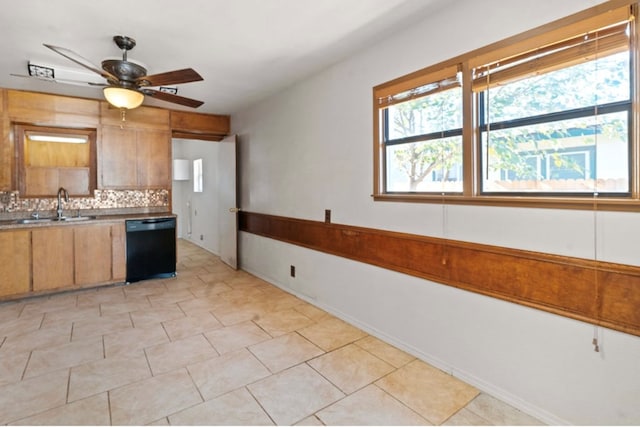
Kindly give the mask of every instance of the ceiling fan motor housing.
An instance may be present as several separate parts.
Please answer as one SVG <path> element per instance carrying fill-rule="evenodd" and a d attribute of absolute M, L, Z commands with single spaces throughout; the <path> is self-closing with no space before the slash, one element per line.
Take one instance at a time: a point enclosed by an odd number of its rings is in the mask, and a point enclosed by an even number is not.
<path fill-rule="evenodd" d="M 137 64 L 127 61 L 127 52 L 136 46 L 136 40 L 127 36 L 117 35 L 112 38 L 117 46 L 122 50 L 123 56 L 122 60 L 104 60 L 101 64 L 103 69 L 119 79 L 117 80 L 108 79 L 109 83 L 122 87 L 134 89 L 139 85 L 138 80 L 142 77 L 146 76 L 147 70 L 143 67 Z"/>
<path fill-rule="evenodd" d="M 109 80 L 109 83 L 126 87 L 135 88 L 138 80 L 146 75 L 147 71 L 145 68 L 132 62 L 121 60 L 104 60 L 101 64 L 103 69 L 114 76 L 118 78 L 118 81 L 113 81 Z"/>

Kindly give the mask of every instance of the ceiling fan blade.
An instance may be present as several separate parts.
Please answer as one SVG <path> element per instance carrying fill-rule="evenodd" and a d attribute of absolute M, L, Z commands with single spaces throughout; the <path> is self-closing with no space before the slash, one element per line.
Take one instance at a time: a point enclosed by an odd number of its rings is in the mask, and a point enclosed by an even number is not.
<path fill-rule="evenodd" d="M 82 81 L 78 80 L 66 79 L 52 78 L 35 76 L 16 74 L 11 73 L 10 75 L 16 77 L 35 79 L 55 83 L 60 83 L 77 85 L 81 86 L 102 87 L 109 86 L 105 83 L 99 83 Z"/>
<path fill-rule="evenodd" d="M 176 95 L 170 93 L 162 92 L 152 89 L 142 89 L 141 92 L 151 97 L 156 98 L 160 100 L 194 108 L 201 106 L 204 102 L 193 99 L 180 96 Z"/>
<path fill-rule="evenodd" d="M 196 71 L 190 68 L 186 69 L 178 70 L 142 77 L 138 81 L 138 83 L 143 86 L 163 86 L 204 80 Z"/>
<path fill-rule="evenodd" d="M 79 65 L 88 69 L 100 75 L 108 80 L 118 81 L 119 79 L 115 76 L 108 72 L 93 65 L 90 61 L 74 52 L 66 48 L 46 44 L 43 45 L 64 57 Z"/>

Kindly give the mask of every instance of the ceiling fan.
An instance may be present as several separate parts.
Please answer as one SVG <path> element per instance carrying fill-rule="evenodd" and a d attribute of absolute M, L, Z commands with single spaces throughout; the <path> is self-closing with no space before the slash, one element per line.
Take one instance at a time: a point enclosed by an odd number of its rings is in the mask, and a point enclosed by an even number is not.
<path fill-rule="evenodd" d="M 200 107 L 204 103 L 201 101 L 154 89 L 151 87 L 158 86 L 165 86 L 204 80 L 194 69 L 188 68 L 152 75 L 147 75 L 147 70 L 142 66 L 127 59 L 127 52 L 135 47 L 136 41 L 132 38 L 125 36 L 118 35 L 113 37 L 114 42 L 122 51 L 123 59 L 107 59 L 101 62 L 102 68 L 98 68 L 86 59 L 69 49 L 48 44 L 43 45 L 68 59 L 98 74 L 107 80 L 107 84 L 96 84 L 104 87 L 104 95 L 108 102 L 118 108 L 125 109 L 136 108 L 142 104 L 145 95 L 164 101 L 194 108 Z"/>

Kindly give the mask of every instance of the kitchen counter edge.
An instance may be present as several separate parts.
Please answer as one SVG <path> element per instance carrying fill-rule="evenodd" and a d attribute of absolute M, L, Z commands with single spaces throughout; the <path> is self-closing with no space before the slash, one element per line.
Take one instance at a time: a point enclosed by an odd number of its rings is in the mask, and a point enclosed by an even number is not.
<path fill-rule="evenodd" d="M 80 221 L 56 221 L 37 223 L 32 223 L 24 224 L 18 223 L 16 219 L 4 220 L 0 220 L 0 231 L 18 229 L 40 228 L 45 227 L 73 226 L 108 223 L 116 223 L 123 222 L 127 220 L 141 220 L 155 218 L 177 218 L 176 214 L 165 212 L 167 213 L 145 213 L 121 214 L 91 215 L 96 217 L 95 219 L 91 219 Z"/>

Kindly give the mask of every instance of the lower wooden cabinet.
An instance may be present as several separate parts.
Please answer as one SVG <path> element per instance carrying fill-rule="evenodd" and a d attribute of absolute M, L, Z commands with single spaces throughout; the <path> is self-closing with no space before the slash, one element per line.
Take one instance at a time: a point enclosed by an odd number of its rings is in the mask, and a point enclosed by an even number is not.
<path fill-rule="evenodd" d="M 124 281 L 126 276 L 125 231 L 124 223 L 111 223 L 107 224 L 94 224 L 41 227 L 29 229 L 0 231 L 0 256 L 3 261 L 0 265 L 0 298 L 25 295 L 59 289 L 71 289 L 89 286 L 120 282 Z"/>
<path fill-rule="evenodd" d="M 30 232 L 23 230 L 8 231 L 0 232 L 0 265 L 0 297 L 23 294 L 30 291 L 30 254 L 31 250 L 30 239 Z"/>
<path fill-rule="evenodd" d="M 96 284 L 109 282 L 112 277 L 112 254 L 111 225 L 105 224 L 103 225 L 95 225 L 79 226 L 74 228 L 75 278 L 75 284 L 79 286 L 91 284 Z"/>
<path fill-rule="evenodd" d="M 32 252 L 33 272 L 32 281 L 33 291 L 39 291 L 70 287 L 74 285 L 74 229 L 71 227 L 45 227 L 32 230 Z"/>
<path fill-rule="evenodd" d="M 124 223 L 120 224 L 115 224 L 111 226 L 112 260 L 112 280 L 118 282 L 123 282 L 126 278 L 126 232 Z"/>

